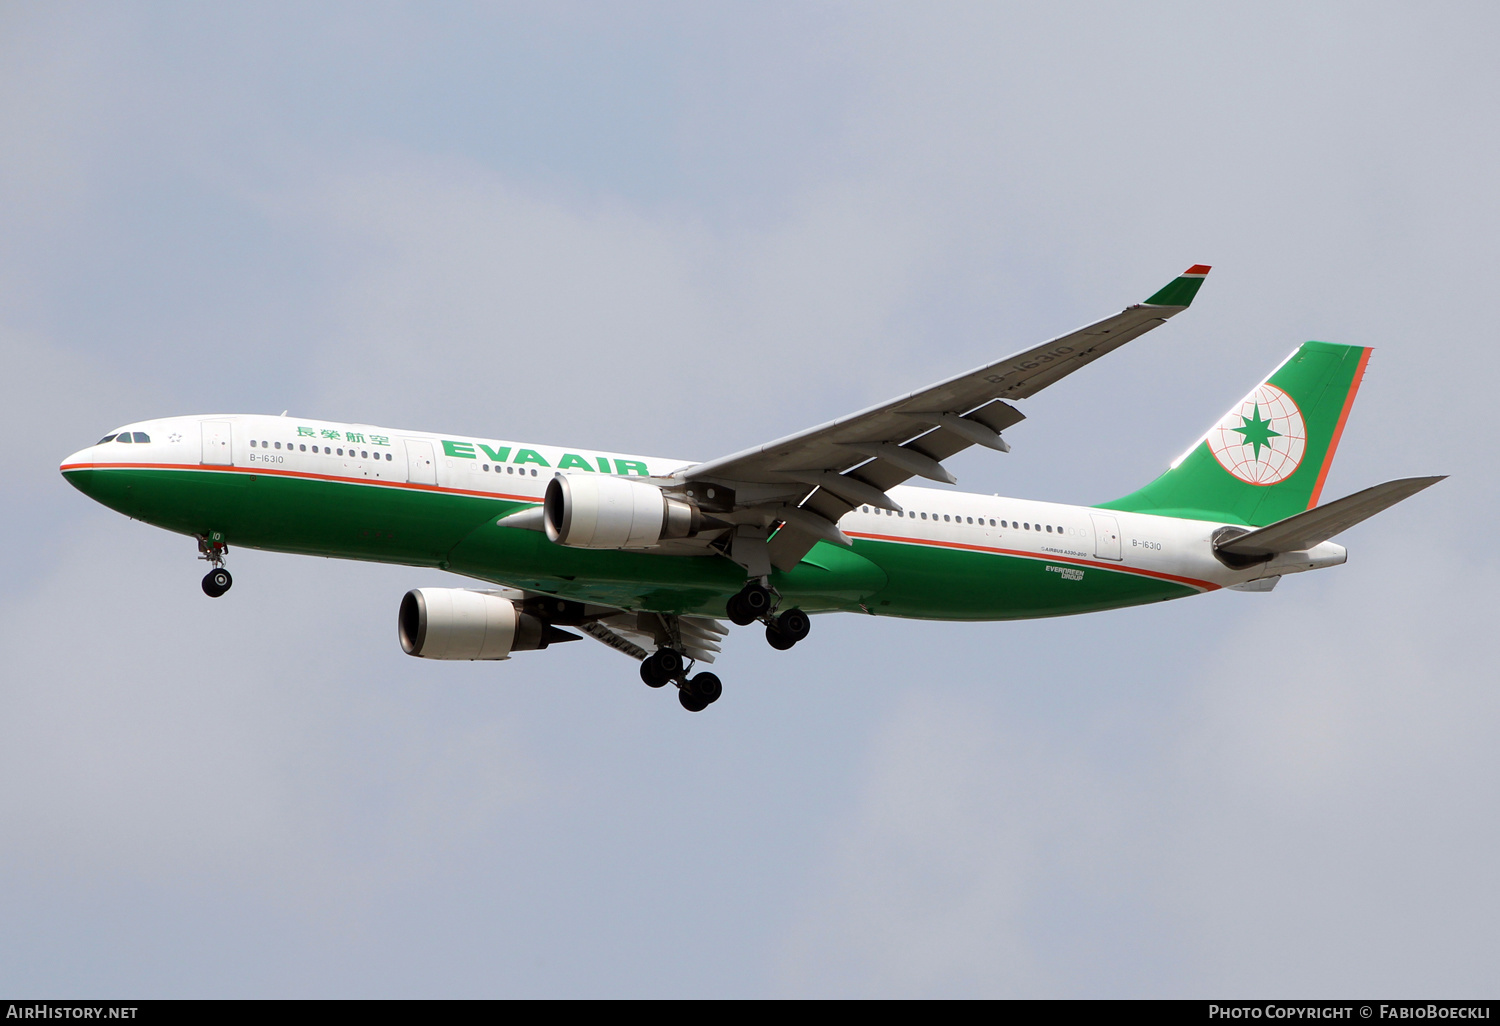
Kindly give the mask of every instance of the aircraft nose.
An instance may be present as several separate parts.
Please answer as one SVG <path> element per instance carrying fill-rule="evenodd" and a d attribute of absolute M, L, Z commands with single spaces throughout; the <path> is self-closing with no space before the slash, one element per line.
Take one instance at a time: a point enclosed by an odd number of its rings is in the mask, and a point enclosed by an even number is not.
<path fill-rule="evenodd" d="M 61 462 L 59 470 L 68 482 L 86 494 L 90 493 L 89 485 L 93 476 L 92 464 L 94 447 L 90 446 L 71 454 Z"/>
<path fill-rule="evenodd" d="M 92 462 L 90 457 L 93 446 L 80 450 L 66 457 L 59 466 L 59 470 L 65 475 L 72 471 Z"/>

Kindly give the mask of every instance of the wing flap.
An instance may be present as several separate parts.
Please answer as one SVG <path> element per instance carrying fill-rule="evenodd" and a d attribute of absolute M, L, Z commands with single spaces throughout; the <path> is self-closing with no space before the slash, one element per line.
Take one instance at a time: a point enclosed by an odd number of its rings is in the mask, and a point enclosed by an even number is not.
<path fill-rule="evenodd" d="M 589 636 L 638 661 L 645 659 L 648 653 L 645 649 L 619 632 L 595 621 L 583 625 L 580 629 Z"/>

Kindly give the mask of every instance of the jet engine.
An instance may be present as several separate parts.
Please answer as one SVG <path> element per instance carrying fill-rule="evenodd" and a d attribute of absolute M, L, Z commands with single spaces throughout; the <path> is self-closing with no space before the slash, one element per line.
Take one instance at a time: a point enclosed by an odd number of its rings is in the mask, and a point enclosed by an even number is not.
<path fill-rule="evenodd" d="M 544 527 L 550 540 L 560 545 L 596 549 L 646 549 L 664 540 L 686 538 L 696 534 L 703 526 L 703 516 L 694 505 L 667 496 L 660 488 L 643 481 L 611 476 L 559 473 L 549 482 L 544 501 Z"/>
<path fill-rule="evenodd" d="M 577 640 L 578 636 L 559 629 L 533 615 L 520 611 L 514 602 L 496 593 L 468 589 L 420 588 L 409 591 L 402 599 L 398 617 L 398 633 L 403 650 L 410 655 L 424 658 L 450 660 L 497 660 L 509 658 L 510 652 L 540 650 L 555 642 Z"/>

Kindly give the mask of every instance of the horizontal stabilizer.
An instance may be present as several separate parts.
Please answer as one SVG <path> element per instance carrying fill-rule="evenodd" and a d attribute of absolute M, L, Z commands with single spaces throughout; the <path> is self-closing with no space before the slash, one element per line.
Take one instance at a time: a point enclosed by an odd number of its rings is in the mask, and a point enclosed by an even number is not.
<path fill-rule="evenodd" d="M 1217 550 L 1237 556 L 1262 557 L 1310 549 L 1443 479 L 1446 475 L 1389 481 L 1292 516 L 1265 527 L 1233 538 L 1217 545 Z"/>

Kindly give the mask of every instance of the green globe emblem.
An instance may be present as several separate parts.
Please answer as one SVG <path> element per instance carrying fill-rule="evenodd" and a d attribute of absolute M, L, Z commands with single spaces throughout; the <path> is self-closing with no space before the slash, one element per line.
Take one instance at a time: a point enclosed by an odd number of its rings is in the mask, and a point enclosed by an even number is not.
<path fill-rule="evenodd" d="M 1207 441 L 1216 459 L 1229 473 L 1250 484 L 1271 485 L 1287 478 L 1297 469 L 1306 450 L 1306 426 L 1300 411 L 1289 395 L 1274 385 L 1262 384 L 1249 394 L 1208 433 Z"/>

